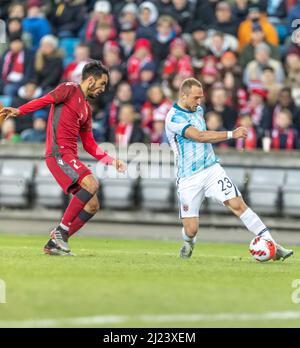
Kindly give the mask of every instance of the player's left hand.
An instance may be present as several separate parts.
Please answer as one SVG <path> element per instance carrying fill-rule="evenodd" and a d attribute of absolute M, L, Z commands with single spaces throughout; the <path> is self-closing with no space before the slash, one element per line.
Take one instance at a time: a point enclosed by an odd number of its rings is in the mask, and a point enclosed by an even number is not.
<path fill-rule="evenodd" d="M 122 161 L 120 160 L 114 160 L 112 164 L 116 169 L 119 172 L 125 172 L 127 168 L 126 164 Z"/>

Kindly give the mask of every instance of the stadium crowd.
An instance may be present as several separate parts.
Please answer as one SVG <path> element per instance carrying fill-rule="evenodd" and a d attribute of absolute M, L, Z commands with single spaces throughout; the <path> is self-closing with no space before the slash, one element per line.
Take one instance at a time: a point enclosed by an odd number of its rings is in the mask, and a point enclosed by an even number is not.
<path fill-rule="evenodd" d="M 101 142 L 107 141 L 122 145 L 138 142 L 167 143 L 164 128 L 164 121 L 168 110 L 175 100 L 180 83 L 187 77 L 194 76 L 203 83 L 205 95 L 204 105 L 208 130 L 229 130 L 239 125 L 249 127 L 249 134 L 247 140 L 229 141 L 215 145 L 249 150 L 263 147 L 264 139 L 269 139 L 272 149 L 296 149 L 300 147 L 300 37 L 297 32 L 300 21 L 300 0 L 262 0 L 258 1 L 236 0 L 227 1 L 207 0 L 155 0 L 151 1 L 85 0 L 20 0 L 16 2 L 1 0 L 0 17 L 6 24 L 6 42 L 0 44 L 0 100 L 13 107 L 17 107 L 48 92 L 64 81 L 80 82 L 82 68 L 91 59 L 100 60 L 109 67 L 111 75 L 107 92 L 91 102 L 93 113 L 93 130 L 96 141 Z M 29 115 L 4 122 L 1 131 L 1 142 L 44 142 L 48 110 L 43 109 Z"/>

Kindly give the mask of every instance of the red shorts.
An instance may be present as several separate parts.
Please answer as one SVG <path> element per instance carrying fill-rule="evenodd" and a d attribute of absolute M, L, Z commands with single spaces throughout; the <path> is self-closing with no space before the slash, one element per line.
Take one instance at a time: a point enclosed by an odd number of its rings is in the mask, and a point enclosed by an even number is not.
<path fill-rule="evenodd" d="M 65 154 L 63 155 L 52 156 L 46 157 L 46 163 L 50 171 L 58 183 L 66 194 L 71 193 L 75 194 L 79 190 L 81 181 L 88 175 L 92 174 L 89 168 L 81 162 L 78 158 L 71 154 Z"/>

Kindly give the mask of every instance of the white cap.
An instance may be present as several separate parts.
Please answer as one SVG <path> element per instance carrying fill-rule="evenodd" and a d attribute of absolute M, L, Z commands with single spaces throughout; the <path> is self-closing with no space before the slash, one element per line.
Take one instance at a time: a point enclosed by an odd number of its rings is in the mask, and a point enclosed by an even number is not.
<path fill-rule="evenodd" d="M 137 15 L 138 12 L 138 8 L 136 4 L 132 3 L 130 3 L 126 4 L 122 9 L 121 12 L 124 13 L 132 13 L 136 15 Z"/>
<path fill-rule="evenodd" d="M 94 11 L 97 12 L 102 12 L 107 14 L 111 12 L 111 6 L 110 2 L 105 0 L 100 0 L 102 1 L 97 1 L 94 6 Z"/>

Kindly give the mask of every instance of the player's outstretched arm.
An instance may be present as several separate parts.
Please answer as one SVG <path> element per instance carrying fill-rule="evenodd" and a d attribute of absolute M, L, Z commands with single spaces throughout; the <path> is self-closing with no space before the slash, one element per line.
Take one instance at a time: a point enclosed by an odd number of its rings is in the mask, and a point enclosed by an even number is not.
<path fill-rule="evenodd" d="M 215 143 L 225 141 L 229 139 L 237 139 L 241 138 L 245 139 L 247 136 L 248 132 L 247 128 L 243 127 L 240 127 L 230 132 L 224 131 L 200 131 L 196 128 L 191 126 L 185 130 L 185 132 L 184 136 L 187 138 L 192 139 L 199 142 L 208 143 Z"/>
<path fill-rule="evenodd" d="M 3 117 L 7 119 L 11 117 L 16 117 L 27 114 L 27 113 L 35 111 L 55 102 L 54 98 L 49 94 L 46 95 L 42 97 L 31 101 L 25 104 L 24 104 L 18 108 L 8 107 L 1 109 L 0 114 L 0 118 Z"/>
<path fill-rule="evenodd" d="M 80 135 L 82 143 L 84 149 L 95 158 L 105 164 L 114 166 L 119 172 L 123 172 L 126 170 L 126 166 L 124 162 L 120 160 L 115 159 L 112 157 L 101 148 L 96 142 L 91 131 L 83 131 L 85 132 L 80 132 Z"/>

